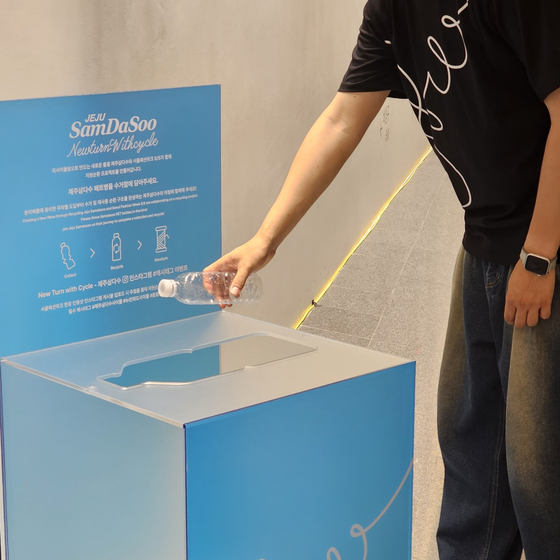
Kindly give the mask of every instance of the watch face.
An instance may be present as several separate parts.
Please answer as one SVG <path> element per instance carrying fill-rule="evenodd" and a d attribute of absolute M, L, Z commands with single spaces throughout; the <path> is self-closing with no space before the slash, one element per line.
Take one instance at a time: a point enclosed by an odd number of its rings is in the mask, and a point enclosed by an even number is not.
<path fill-rule="evenodd" d="M 528 255 L 526 261 L 525 266 L 526 270 L 527 270 L 538 275 L 546 275 L 548 270 L 549 262 L 545 259 L 532 255 Z"/>

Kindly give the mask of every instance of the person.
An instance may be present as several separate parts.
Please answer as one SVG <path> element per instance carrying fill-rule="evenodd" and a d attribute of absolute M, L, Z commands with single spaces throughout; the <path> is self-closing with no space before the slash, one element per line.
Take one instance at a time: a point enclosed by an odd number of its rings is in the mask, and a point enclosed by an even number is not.
<path fill-rule="evenodd" d="M 334 178 L 361 139 L 388 96 L 407 98 L 465 209 L 465 232 L 455 271 L 449 323 L 438 392 L 438 432 L 446 472 L 437 541 L 441 560 L 518 560 L 525 549 L 526 560 L 552 560 L 560 557 L 560 314 L 555 259 L 560 243 L 560 5 L 556 0 L 368 0 L 350 65 L 338 93 L 310 130 L 297 153 L 282 190 L 255 236 L 209 266 L 207 270 L 237 270 L 232 294 L 237 297 L 248 275 L 269 263 L 281 243 Z"/>

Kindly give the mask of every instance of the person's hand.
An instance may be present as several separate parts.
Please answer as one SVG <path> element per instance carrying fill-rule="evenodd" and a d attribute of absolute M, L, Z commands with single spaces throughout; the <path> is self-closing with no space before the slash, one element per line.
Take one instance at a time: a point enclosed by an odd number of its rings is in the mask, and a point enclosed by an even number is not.
<path fill-rule="evenodd" d="M 275 251 L 266 241 L 257 235 L 247 242 L 228 253 L 204 269 L 204 273 L 219 271 L 235 272 L 236 274 L 229 289 L 229 294 L 215 294 L 216 287 L 206 280 L 206 273 L 204 283 L 206 288 L 210 293 L 214 293 L 217 300 L 228 300 L 232 296 L 238 298 L 249 275 L 261 269 L 273 258 Z M 230 307 L 232 304 L 220 304 L 220 308 Z"/>
<path fill-rule="evenodd" d="M 525 325 L 532 327 L 536 326 L 539 319 L 548 319 L 550 315 L 555 283 L 555 274 L 553 270 L 545 276 L 539 276 L 526 270 L 520 260 L 512 271 L 508 285 L 504 317 L 507 323 L 522 329 Z"/>

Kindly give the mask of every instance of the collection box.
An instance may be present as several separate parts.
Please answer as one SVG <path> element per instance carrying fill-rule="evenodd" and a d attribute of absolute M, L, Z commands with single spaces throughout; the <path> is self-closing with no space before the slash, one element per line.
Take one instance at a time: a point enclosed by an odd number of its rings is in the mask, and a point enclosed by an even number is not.
<path fill-rule="evenodd" d="M 414 364 L 405 360 L 221 311 L 187 319 L 5 358 L 1 364 L 2 448 L 7 559 L 12 560 L 300 560 L 410 559 L 412 487 Z"/>

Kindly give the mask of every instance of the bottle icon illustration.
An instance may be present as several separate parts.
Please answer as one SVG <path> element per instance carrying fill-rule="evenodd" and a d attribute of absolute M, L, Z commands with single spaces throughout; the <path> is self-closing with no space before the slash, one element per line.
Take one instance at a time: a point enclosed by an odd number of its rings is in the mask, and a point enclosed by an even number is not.
<path fill-rule="evenodd" d="M 167 234 L 167 226 L 159 226 L 155 228 L 156 234 L 156 253 L 166 252 L 167 248 L 166 241 L 169 237 Z"/>
<path fill-rule="evenodd" d="M 122 241 L 119 233 L 114 233 L 111 244 L 112 261 L 114 262 L 121 261 L 122 257 Z"/>
<path fill-rule="evenodd" d="M 70 247 L 64 242 L 60 244 L 61 254 L 63 263 L 66 267 L 68 271 L 72 269 L 77 265 L 71 256 Z"/>

